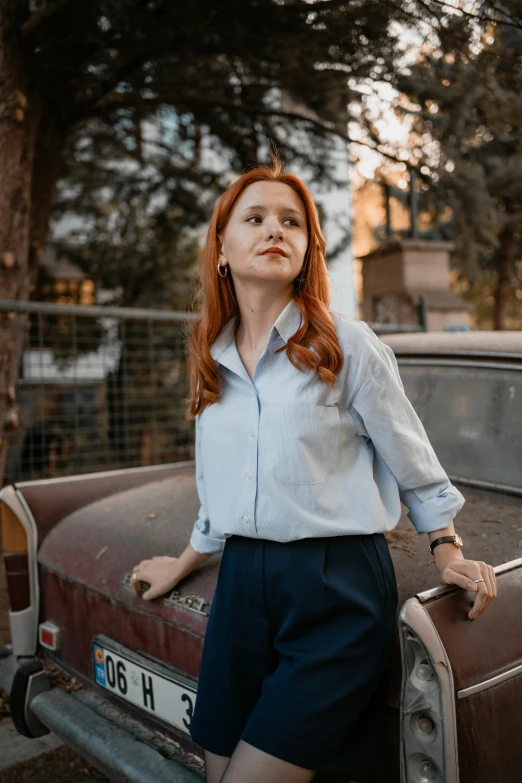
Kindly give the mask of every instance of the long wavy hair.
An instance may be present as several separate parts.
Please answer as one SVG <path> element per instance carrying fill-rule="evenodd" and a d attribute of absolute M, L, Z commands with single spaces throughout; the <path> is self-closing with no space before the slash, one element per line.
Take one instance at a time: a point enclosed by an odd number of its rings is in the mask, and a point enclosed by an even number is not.
<path fill-rule="evenodd" d="M 317 208 L 307 187 L 297 176 L 283 172 L 284 165 L 277 157 L 271 166 L 257 166 L 243 174 L 222 193 L 215 206 L 204 242 L 197 259 L 198 283 L 189 312 L 200 315 L 199 319 L 190 322 L 184 328 L 188 336 L 185 347 L 190 381 L 190 395 L 186 400 L 190 407 L 186 418 L 190 420 L 220 398 L 218 365 L 210 354 L 210 347 L 222 328 L 240 310 L 231 276 L 221 277 L 217 271 L 219 248 L 218 233 L 224 231 L 235 202 L 249 184 L 260 181 L 275 181 L 287 184 L 298 194 L 305 208 L 309 239 L 302 269 L 294 281 L 292 295 L 302 315 L 302 325 L 279 351 L 286 350 L 288 358 L 299 371 L 306 372 L 315 367 L 321 381 L 335 386 L 336 375 L 343 365 L 343 357 L 329 309 L 330 288 L 325 257 L 326 242 L 321 230 Z M 316 352 L 306 347 L 308 343 Z"/>

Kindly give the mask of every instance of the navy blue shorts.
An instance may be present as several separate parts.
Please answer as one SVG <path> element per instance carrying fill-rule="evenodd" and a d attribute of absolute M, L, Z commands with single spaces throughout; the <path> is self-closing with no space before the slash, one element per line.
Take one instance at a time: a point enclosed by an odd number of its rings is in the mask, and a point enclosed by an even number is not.
<path fill-rule="evenodd" d="M 197 694 L 190 729 L 191 738 L 205 750 L 231 757 L 239 738 L 276 757 L 312 770 L 351 771 L 372 763 L 385 730 L 386 676 L 394 642 L 398 598 L 396 577 L 387 542 L 382 533 L 299 539 L 284 543 L 235 535 L 226 539 L 205 635 Z"/>

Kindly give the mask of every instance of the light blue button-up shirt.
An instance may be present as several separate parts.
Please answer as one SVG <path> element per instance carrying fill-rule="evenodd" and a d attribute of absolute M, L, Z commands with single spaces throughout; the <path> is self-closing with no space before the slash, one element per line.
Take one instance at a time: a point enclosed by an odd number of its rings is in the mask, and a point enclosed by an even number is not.
<path fill-rule="evenodd" d="M 424 427 L 405 393 L 394 353 L 365 322 L 331 311 L 345 361 L 334 386 L 320 381 L 315 370 L 301 372 L 291 364 L 284 349 L 276 353 L 298 329 L 300 317 L 298 306 L 291 300 L 277 317 L 255 370 L 253 382 L 247 373 L 234 341 L 239 315 L 230 318 L 211 346 L 211 354 L 219 366 L 221 398 L 195 417 L 196 477 L 200 508 L 189 542 L 198 553 L 221 552 L 227 537 L 234 534 L 283 542 L 302 538 L 392 531 L 401 517 L 401 501 L 409 508 L 408 516 L 419 533 L 435 531 L 449 525 L 466 500 L 449 479 L 430 444 Z"/>

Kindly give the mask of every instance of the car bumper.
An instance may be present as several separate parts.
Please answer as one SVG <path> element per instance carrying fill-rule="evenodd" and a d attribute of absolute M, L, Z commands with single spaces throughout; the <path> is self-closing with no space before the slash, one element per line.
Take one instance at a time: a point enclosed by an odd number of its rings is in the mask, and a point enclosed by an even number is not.
<path fill-rule="evenodd" d="M 33 693 L 28 690 L 24 693 L 20 692 L 20 677 L 16 680 L 22 664 L 30 659 L 19 660 L 12 654 L 0 660 L 0 685 L 13 699 L 16 694 L 18 712 L 22 711 L 30 721 L 41 724 L 61 739 L 111 780 L 124 783 L 196 783 L 205 778 L 201 769 L 199 773 L 183 765 L 180 759 L 167 757 L 147 743 L 143 728 L 133 719 L 96 694 L 85 689 L 72 694 L 67 693 L 56 687 Z M 199 759 L 191 755 L 191 762 L 197 766 Z"/>

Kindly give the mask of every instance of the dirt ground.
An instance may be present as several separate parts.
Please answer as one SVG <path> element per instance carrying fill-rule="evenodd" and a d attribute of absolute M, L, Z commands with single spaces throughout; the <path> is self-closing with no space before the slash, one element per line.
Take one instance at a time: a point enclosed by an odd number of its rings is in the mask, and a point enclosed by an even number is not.
<path fill-rule="evenodd" d="M 19 763 L 0 773 L 0 783 L 110 783 L 109 779 L 104 776 L 67 746 L 64 745 L 54 750 L 37 757 Z"/>

